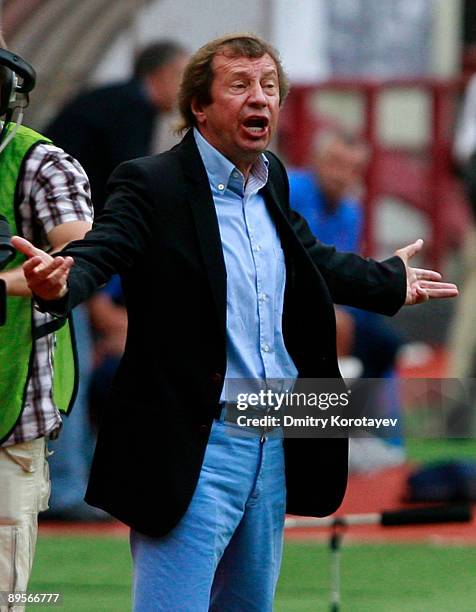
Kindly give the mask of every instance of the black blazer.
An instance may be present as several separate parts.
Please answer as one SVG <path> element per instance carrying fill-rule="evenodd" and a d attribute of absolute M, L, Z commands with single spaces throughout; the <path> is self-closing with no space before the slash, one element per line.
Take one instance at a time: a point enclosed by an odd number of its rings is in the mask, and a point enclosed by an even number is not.
<path fill-rule="evenodd" d="M 207 175 L 190 131 L 181 143 L 165 154 L 126 162 L 115 171 L 109 183 L 110 194 L 106 207 L 83 241 L 71 243 L 62 253 L 73 256 L 76 262 L 69 279 L 68 309 L 84 300 L 116 271 L 121 274 L 129 318 L 126 349 L 115 379 L 112 395 L 100 428 L 86 500 L 102 508 L 139 531 L 155 536 L 167 533 L 182 517 L 195 490 L 213 418 L 217 415 L 226 366 L 226 274 L 217 220 Z M 287 175 L 280 161 L 269 152 L 269 182 L 262 192 L 277 226 L 285 254 L 287 277 L 283 318 L 284 340 L 302 378 L 340 377 L 336 355 L 334 301 L 393 315 L 404 302 L 406 283 L 403 262 L 396 256 L 381 264 L 354 255 L 337 253 L 334 248 L 317 242 L 304 220 L 289 208 Z M 289 513 L 320 516 L 336 511 L 344 495 L 347 478 L 347 440 L 286 439 L 285 449 Z"/>

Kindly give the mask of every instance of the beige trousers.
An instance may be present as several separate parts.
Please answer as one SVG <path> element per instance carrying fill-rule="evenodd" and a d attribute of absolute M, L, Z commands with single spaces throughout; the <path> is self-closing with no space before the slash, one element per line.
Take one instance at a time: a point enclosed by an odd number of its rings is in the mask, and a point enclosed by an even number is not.
<path fill-rule="evenodd" d="M 0 591 L 6 592 L 19 591 L 27 591 L 35 550 L 38 524 L 37 519 L 38 512 L 47 509 L 50 491 L 50 485 L 45 438 L 40 438 L 35 440 L 3 448 L 0 448 Z M 10 607 L 2 605 L 0 611 L 19 612 L 25 609 L 23 605 Z"/>

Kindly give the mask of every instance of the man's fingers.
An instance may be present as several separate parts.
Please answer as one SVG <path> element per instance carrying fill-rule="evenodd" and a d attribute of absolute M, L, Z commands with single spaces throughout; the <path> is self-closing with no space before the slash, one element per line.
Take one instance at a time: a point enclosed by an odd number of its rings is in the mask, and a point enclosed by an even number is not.
<path fill-rule="evenodd" d="M 395 253 L 395 255 L 399 256 L 405 263 L 418 252 L 422 249 L 423 245 L 423 239 L 418 239 L 413 243 L 399 249 Z"/>
<path fill-rule="evenodd" d="M 58 297 L 62 297 L 65 293 L 67 289 L 67 280 L 71 266 L 68 261 L 64 260 L 43 282 L 43 287 L 48 288 L 51 292 L 52 296 L 53 294 Z"/>
<path fill-rule="evenodd" d="M 39 257 L 35 256 L 24 264 L 23 269 L 24 273 L 27 278 L 31 278 L 35 280 L 35 282 L 41 282 L 46 279 L 63 265 L 65 261 L 63 257 L 51 258 L 50 262 L 45 262 Z"/>
<path fill-rule="evenodd" d="M 431 299 L 448 298 L 455 297 L 459 294 L 458 293 L 451 290 L 445 289 L 433 289 L 429 290 L 425 290 L 429 298 Z"/>
<path fill-rule="evenodd" d="M 407 288 L 407 297 L 405 303 L 408 304 L 419 304 L 427 301 L 433 299 L 452 298 L 458 296 L 458 289 L 455 284 L 435 281 L 424 280 L 416 281 L 416 280 Z"/>
<path fill-rule="evenodd" d="M 426 281 L 420 281 L 417 286 L 423 291 L 431 298 L 456 297 L 458 294 L 458 289 L 456 285 L 451 283 L 436 282 Z"/>
<path fill-rule="evenodd" d="M 445 289 L 453 289 L 457 291 L 457 287 L 454 283 L 440 282 L 429 281 L 425 280 L 422 280 L 417 283 L 422 287 L 428 289 L 438 288 Z"/>
<path fill-rule="evenodd" d="M 33 272 L 37 273 L 41 270 L 47 270 L 51 264 L 55 267 L 61 262 L 54 262 L 57 261 L 53 258 L 48 262 L 44 260 L 41 256 L 36 255 L 26 261 L 23 265 L 23 269 L 25 276 Z"/>
<path fill-rule="evenodd" d="M 410 268 L 413 272 L 418 280 L 424 280 L 437 281 L 441 280 L 442 276 L 441 274 L 435 271 L 431 270 L 422 269 L 416 268 Z"/>
<path fill-rule="evenodd" d="M 416 284 L 414 295 L 414 299 L 416 303 L 422 303 L 427 301 L 431 298 L 427 290 L 417 285 Z"/>
<path fill-rule="evenodd" d="M 457 297 L 458 293 L 456 284 L 441 282 L 441 274 L 433 270 L 409 267 L 408 260 L 423 248 L 423 239 L 418 239 L 413 243 L 395 251 L 395 255 L 399 256 L 405 265 L 407 280 L 407 290 L 405 304 L 409 305 L 422 303 L 432 299 Z"/>
<path fill-rule="evenodd" d="M 13 236 L 11 239 L 11 243 L 17 250 L 25 255 L 30 258 L 39 255 L 44 252 L 38 249 L 30 242 L 24 238 L 17 236 Z"/>
<path fill-rule="evenodd" d="M 60 256 L 51 259 L 50 263 L 45 263 L 41 256 L 36 256 L 23 264 L 23 270 L 29 287 L 33 293 L 44 299 L 60 299 L 67 291 L 67 281 L 70 270 L 74 263 L 73 258 L 69 257 L 64 258 Z"/>

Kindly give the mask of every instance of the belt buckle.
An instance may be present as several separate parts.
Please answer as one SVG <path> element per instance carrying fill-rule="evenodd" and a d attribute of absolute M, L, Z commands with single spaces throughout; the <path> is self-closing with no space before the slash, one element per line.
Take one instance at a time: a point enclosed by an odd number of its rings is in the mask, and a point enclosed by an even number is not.
<path fill-rule="evenodd" d="M 271 432 L 276 427 L 272 426 L 271 426 L 266 425 L 262 426 L 261 431 L 260 443 L 264 443 L 266 441 L 267 437 L 267 433 Z M 270 406 L 269 405 L 265 411 L 263 411 L 263 416 L 268 417 L 271 411 L 272 407 Z M 268 420 L 265 421 L 268 422 Z"/>
<path fill-rule="evenodd" d="M 267 434 L 277 428 L 272 425 L 262 425 L 258 426 L 250 425 L 244 425 L 239 428 L 246 431 L 255 431 L 260 437 L 260 442 L 264 442 L 267 438 Z M 236 406 L 231 402 L 225 402 L 220 420 L 222 420 L 225 424 L 226 422 L 236 424 L 236 415 L 240 413 L 236 413 Z M 267 417 L 271 412 L 273 407 L 269 406 L 264 410 L 248 410 L 247 412 L 249 416 L 260 417 L 258 418 Z"/>

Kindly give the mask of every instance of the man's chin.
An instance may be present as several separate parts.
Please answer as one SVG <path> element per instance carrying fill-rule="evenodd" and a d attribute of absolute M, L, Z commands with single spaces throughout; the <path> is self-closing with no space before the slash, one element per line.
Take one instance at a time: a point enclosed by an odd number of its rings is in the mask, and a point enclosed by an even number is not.
<path fill-rule="evenodd" d="M 243 143 L 242 150 L 257 155 L 261 154 L 262 152 L 266 150 L 269 144 L 270 140 L 269 138 L 261 138 L 259 139 L 246 139 Z"/>

